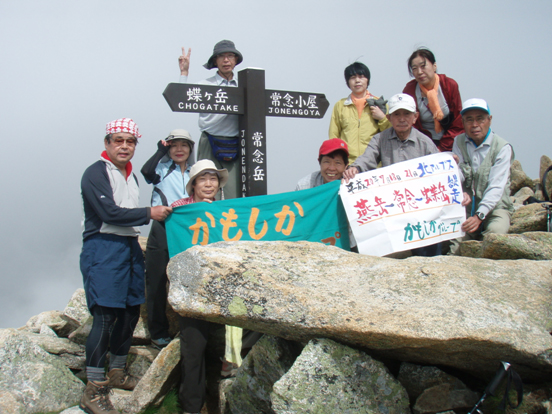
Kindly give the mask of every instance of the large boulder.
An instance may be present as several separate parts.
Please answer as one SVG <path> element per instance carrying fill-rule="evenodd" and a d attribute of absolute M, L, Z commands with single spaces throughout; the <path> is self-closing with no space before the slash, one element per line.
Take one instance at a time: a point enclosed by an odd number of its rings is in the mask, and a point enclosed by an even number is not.
<path fill-rule="evenodd" d="M 482 250 L 481 257 L 492 259 L 509 259 L 552 260 L 552 233 L 544 232 L 528 232 L 521 234 L 489 234 L 485 236 L 482 245 Z"/>
<path fill-rule="evenodd" d="M 460 256 L 476 258 L 485 258 L 499 260 L 514 260 L 518 259 L 541 260 L 552 260 L 552 233 L 544 232 L 527 232 L 522 234 L 488 234 L 484 236 L 483 241 L 468 240 L 460 243 L 458 253 Z"/>
<path fill-rule="evenodd" d="M 70 370 L 59 360 L 45 351 L 23 334 L 13 329 L 0 330 L 0 412 L 23 413 L 58 412 L 79 403 L 85 385 L 72 374 Z"/>
<path fill-rule="evenodd" d="M 511 219 L 511 225 L 509 231 L 510 234 L 519 234 L 527 232 L 546 231 L 546 210 L 541 203 L 535 203 L 527 205 L 521 207 L 514 212 Z"/>
<path fill-rule="evenodd" d="M 552 265 L 550 261 L 509 260 L 499 261 L 450 256 L 428 258 L 416 257 L 400 260 L 355 254 L 334 247 L 308 242 L 223 242 L 204 246 L 195 246 L 174 257 L 167 268 L 171 282 L 169 301 L 179 314 L 238 326 L 288 339 L 306 342 L 310 339 L 324 337 L 353 345 L 360 345 L 386 356 L 415 363 L 448 365 L 488 378 L 495 373 L 497 360 L 509 361 L 522 376 L 534 381 L 549 377 L 552 372 L 551 338 L 552 318 L 550 280 Z"/>
<path fill-rule="evenodd" d="M 309 413 L 367 413 L 410 414 L 408 395 L 403 387 L 388 371 L 384 364 L 375 360 L 365 353 L 327 339 L 314 339 L 309 342 L 288 372 L 274 385 L 272 395 L 272 409 L 276 414 Z"/>

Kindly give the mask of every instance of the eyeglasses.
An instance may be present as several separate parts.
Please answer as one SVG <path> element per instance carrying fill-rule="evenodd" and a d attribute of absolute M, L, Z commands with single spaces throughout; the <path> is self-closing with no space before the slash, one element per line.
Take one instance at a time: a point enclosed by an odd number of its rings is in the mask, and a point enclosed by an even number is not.
<path fill-rule="evenodd" d="M 113 141 L 115 146 L 120 147 L 118 146 L 123 146 L 126 142 L 126 144 L 131 147 L 135 147 L 137 143 L 137 139 L 135 138 L 130 138 L 126 139 L 122 138 L 115 138 L 111 140 Z"/>
<path fill-rule="evenodd" d="M 230 60 L 234 60 L 236 59 L 236 55 L 233 53 L 223 53 L 218 55 L 217 58 L 222 58 L 223 60 L 227 59 Z"/>
<path fill-rule="evenodd" d="M 464 122 L 464 123 L 469 124 L 478 124 L 478 125 L 482 124 L 488 120 L 490 118 L 487 116 L 479 116 L 475 117 L 464 117 L 462 118 Z"/>

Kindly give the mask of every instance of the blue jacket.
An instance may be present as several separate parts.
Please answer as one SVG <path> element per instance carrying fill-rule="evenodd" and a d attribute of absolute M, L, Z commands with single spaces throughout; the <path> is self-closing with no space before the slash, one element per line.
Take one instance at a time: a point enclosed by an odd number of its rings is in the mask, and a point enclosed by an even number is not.
<path fill-rule="evenodd" d="M 147 182 L 154 185 L 151 202 L 152 207 L 160 205 L 169 206 L 174 202 L 180 199 L 188 197 L 186 190 L 186 185 L 189 181 L 190 163 L 183 175 L 180 166 L 167 156 L 169 147 L 164 147 L 160 140 L 158 144 L 158 151 L 143 165 L 141 172 Z M 190 154 L 189 161 L 192 157 Z"/>

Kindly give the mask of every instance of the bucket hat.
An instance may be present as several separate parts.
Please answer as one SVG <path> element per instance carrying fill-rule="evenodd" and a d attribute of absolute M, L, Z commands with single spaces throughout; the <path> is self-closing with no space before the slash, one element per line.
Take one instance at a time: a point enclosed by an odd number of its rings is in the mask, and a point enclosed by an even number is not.
<path fill-rule="evenodd" d="M 243 60 L 243 56 L 235 47 L 234 42 L 227 40 L 220 40 L 214 47 L 212 56 L 209 59 L 206 64 L 202 65 L 208 70 L 212 69 L 216 67 L 216 59 L 218 55 L 225 53 L 234 53 L 237 57 L 237 61 L 236 65 L 240 64 Z"/>
<path fill-rule="evenodd" d="M 191 168 L 190 173 L 190 178 L 186 186 L 186 191 L 188 195 L 192 196 L 192 185 L 195 179 L 196 178 L 206 172 L 214 172 L 218 174 L 219 180 L 219 188 L 223 188 L 228 180 L 228 171 L 225 169 L 217 169 L 213 161 L 206 159 L 197 161 Z"/>

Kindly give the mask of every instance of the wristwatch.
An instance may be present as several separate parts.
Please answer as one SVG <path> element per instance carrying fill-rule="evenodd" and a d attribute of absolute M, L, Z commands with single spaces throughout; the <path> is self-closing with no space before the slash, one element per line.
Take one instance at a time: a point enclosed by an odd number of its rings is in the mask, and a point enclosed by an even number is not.
<path fill-rule="evenodd" d="M 485 218 L 485 214 L 481 213 L 482 212 L 478 212 L 475 214 L 482 222 Z"/>

